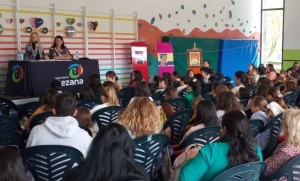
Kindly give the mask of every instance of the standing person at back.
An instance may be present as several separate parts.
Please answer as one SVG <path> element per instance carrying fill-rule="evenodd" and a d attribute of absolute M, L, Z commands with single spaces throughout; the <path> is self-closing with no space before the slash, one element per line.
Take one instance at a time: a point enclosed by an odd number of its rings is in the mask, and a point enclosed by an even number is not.
<path fill-rule="evenodd" d="M 28 139 L 26 147 L 29 147 L 43 145 L 59 145 L 70 146 L 75 148 L 79 150 L 85 158 L 90 144 L 93 138 L 89 136 L 87 132 L 80 128 L 79 129 L 78 121 L 72 116 L 76 116 L 77 113 L 76 106 L 77 103 L 75 97 L 70 93 L 62 93 L 57 96 L 55 102 L 55 106 L 53 112 L 56 116 L 50 117 L 46 119 L 45 123 L 34 127 L 32 130 Z"/>
<path fill-rule="evenodd" d="M 293 66 L 286 70 L 287 74 L 289 72 L 293 73 L 291 72 L 295 72 L 300 73 L 299 65 L 298 62 L 294 62 L 293 65 Z"/>
<path fill-rule="evenodd" d="M 203 67 L 210 67 L 211 66 L 211 62 L 208 60 L 204 60 L 203 65 Z"/>

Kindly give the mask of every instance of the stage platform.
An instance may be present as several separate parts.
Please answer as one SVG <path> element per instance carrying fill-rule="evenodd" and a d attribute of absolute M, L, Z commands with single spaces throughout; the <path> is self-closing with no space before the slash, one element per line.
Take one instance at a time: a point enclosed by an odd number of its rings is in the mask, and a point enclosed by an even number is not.
<path fill-rule="evenodd" d="M 20 106 L 27 103 L 32 102 L 39 101 L 39 97 L 28 97 L 24 96 L 12 95 L 5 95 L 4 92 L 0 92 L 0 97 L 2 97 L 10 100 L 16 104 L 18 106 Z"/>

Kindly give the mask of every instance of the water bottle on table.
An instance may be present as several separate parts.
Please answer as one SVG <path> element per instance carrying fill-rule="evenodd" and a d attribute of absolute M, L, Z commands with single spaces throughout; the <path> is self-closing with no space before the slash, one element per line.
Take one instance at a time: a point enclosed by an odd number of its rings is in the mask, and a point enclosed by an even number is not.
<path fill-rule="evenodd" d="M 76 51 L 75 58 L 77 60 L 79 60 L 79 56 L 78 51 Z"/>

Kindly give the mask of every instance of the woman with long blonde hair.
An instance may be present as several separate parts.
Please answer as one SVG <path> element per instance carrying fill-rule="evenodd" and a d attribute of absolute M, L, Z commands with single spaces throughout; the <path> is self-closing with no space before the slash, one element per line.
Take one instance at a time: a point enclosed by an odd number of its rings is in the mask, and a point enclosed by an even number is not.
<path fill-rule="evenodd" d="M 48 60 L 50 58 L 47 56 L 45 56 L 42 45 L 40 43 L 40 38 L 38 33 L 36 32 L 32 32 L 30 36 L 29 42 L 25 47 L 26 54 L 29 60 L 39 60 L 44 59 Z"/>
<path fill-rule="evenodd" d="M 160 115 L 159 111 L 155 105 L 149 98 L 145 97 L 138 97 L 130 104 L 119 119 L 119 123 L 121 123 L 128 131 L 132 138 L 140 137 L 146 135 L 152 134 L 156 134 L 160 132 L 162 128 L 162 123 L 160 120 Z"/>

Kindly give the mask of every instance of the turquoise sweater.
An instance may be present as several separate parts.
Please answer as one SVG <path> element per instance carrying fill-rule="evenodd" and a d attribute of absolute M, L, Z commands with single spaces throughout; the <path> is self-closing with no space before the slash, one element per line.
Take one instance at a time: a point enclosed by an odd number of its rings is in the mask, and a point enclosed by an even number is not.
<path fill-rule="evenodd" d="M 190 91 L 192 92 L 188 92 L 185 96 L 185 98 L 189 99 L 188 100 L 188 104 L 187 109 L 192 109 L 192 104 L 195 97 L 194 95 L 194 91 Z M 201 94 L 200 93 L 199 98 L 201 98 Z"/>
<path fill-rule="evenodd" d="M 198 155 L 194 158 L 187 161 L 181 168 L 179 177 L 179 181 L 210 181 L 219 174 L 226 170 L 226 168 L 229 162 L 227 155 L 229 148 L 229 144 L 227 143 L 221 142 L 217 142 L 215 143 L 210 143 L 206 145 L 202 148 L 199 151 Z M 262 155 L 261 150 L 257 145 L 256 150 L 256 151 L 260 159 L 261 162 L 262 160 Z"/>

